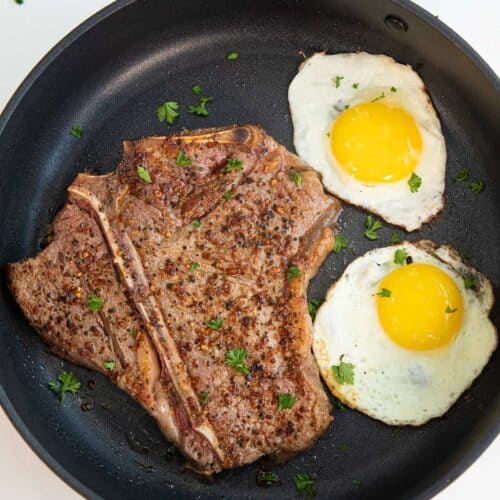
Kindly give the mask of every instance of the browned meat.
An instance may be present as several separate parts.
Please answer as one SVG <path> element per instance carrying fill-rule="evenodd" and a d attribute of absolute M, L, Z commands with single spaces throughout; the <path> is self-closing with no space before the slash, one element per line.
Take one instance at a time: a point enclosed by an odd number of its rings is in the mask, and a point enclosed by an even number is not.
<path fill-rule="evenodd" d="M 55 354 L 83 366 L 106 373 L 156 418 L 165 436 L 183 452 L 192 468 L 208 474 L 254 461 L 267 453 L 283 460 L 311 446 L 331 421 L 329 401 L 322 387 L 311 352 L 311 323 L 305 298 L 307 283 L 333 245 L 332 225 L 340 210 L 337 200 L 325 194 L 317 174 L 256 126 L 241 126 L 142 139 L 124 144 L 124 157 L 117 170 L 106 176 L 79 175 L 69 189 L 69 201 L 55 219 L 53 242 L 36 257 L 7 266 L 10 287 L 23 312 Z M 278 409 L 279 396 L 292 394 L 296 401 L 291 409 Z M 92 311 L 87 302 L 93 294 L 105 300 L 99 311 Z M 227 360 L 238 348 L 247 357 L 238 365 Z M 150 184 L 136 174 L 139 164 L 150 173 Z M 181 150 L 193 164 L 181 166 L 175 162 Z M 297 277 L 287 276 L 292 265 L 298 268 Z"/>

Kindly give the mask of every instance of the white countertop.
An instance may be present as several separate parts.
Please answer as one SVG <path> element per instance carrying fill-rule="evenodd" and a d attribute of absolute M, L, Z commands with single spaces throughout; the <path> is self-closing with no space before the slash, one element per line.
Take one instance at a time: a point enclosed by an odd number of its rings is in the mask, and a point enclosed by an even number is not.
<path fill-rule="evenodd" d="M 16 88 L 41 57 L 66 34 L 91 15 L 112 2 L 108 0 L 24 0 L 24 5 L 17 5 L 14 0 L 0 0 L 0 111 L 4 106 Z M 81 497 L 55 475 L 31 450 L 15 430 L 1 409 L 0 411 L 0 498 L 10 499 L 39 500 L 80 499 Z M 469 42 L 496 72 L 500 74 L 500 31 L 499 27 L 500 7 L 498 0 L 417 0 L 418 4 L 435 14 Z M 498 437 L 476 462 L 461 476 L 437 496 L 437 500 L 459 500 L 480 497 L 484 500 L 498 498 L 497 477 L 500 470 L 500 438 Z"/>

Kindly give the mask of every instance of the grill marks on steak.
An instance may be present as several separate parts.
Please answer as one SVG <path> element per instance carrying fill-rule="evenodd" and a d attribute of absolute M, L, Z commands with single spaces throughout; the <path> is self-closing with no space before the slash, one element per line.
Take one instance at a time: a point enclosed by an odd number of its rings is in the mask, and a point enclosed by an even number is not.
<path fill-rule="evenodd" d="M 267 453 L 284 459 L 310 446 L 330 422 L 329 406 L 311 352 L 311 325 L 305 298 L 307 283 L 334 243 L 331 227 L 340 209 L 336 200 L 325 194 L 317 175 L 256 126 L 204 130 L 125 143 L 123 160 L 115 173 L 98 177 L 81 174 L 69 188 L 69 202 L 56 218 L 54 241 L 37 257 L 8 266 L 10 287 L 29 320 L 56 354 L 104 373 L 103 361 L 116 360 L 116 369 L 109 375 L 155 417 L 166 436 L 180 448 L 196 470 L 209 473 L 250 462 Z M 224 363 L 228 349 L 245 348 L 250 374 L 246 377 Z M 106 300 L 98 314 L 88 311 L 86 301 L 92 290 Z M 292 409 L 278 411 L 278 395 L 292 393 L 297 400 Z M 223 172 L 229 158 L 243 160 L 243 171 Z M 138 163 L 148 169 L 153 183 L 145 184 L 135 173 Z M 289 282 L 286 277 L 288 266 L 296 264 L 305 274 Z M 180 167 L 174 161 L 181 149 L 194 164 Z M 205 323 L 217 317 L 224 321 L 220 330 L 211 330 Z M 293 169 L 304 176 L 298 187 L 288 177 Z M 207 405 L 199 401 L 203 392 L 210 394 Z M 192 219 L 201 219 L 201 229 L 193 228 Z M 234 193 L 230 200 L 221 196 L 227 191 Z M 191 271 L 192 262 L 200 263 L 199 269 Z"/>

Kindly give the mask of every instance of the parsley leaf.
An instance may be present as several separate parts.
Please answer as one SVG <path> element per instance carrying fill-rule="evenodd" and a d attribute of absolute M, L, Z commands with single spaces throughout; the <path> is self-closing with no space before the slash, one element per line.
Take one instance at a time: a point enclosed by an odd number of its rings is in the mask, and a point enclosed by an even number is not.
<path fill-rule="evenodd" d="M 394 93 L 397 92 L 397 88 L 393 86 L 392 85 L 390 89 L 392 93 L 393 91 Z"/>
<path fill-rule="evenodd" d="M 384 288 L 382 288 L 378 293 L 377 291 L 377 295 L 384 298 L 388 298 L 391 297 L 392 293 L 391 290 Z"/>
<path fill-rule="evenodd" d="M 144 166 L 138 164 L 137 169 L 137 174 L 139 178 L 143 180 L 146 184 L 151 184 L 152 182 L 150 175 L 148 171 Z"/>
<path fill-rule="evenodd" d="M 138 331 L 137 333 L 137 329 L 133 328 L 129 330 L 129 334 L 134 338 L 136 338 Z"/>
<path fill-rule="evenodd" d="M 190 267 L 190 271 L 193 272 L 200 268 L 202 266 L 197 262 L 193 262 Z"/>
<path fill-rule="evenodd" d="M 19 5 L 22 5 L 24 2 L 24 0 L 15 0 L 15 3 Z"/>
<path fill-rule="evenodd" d="M 349 109 L 350 105 L 348 104 L 347 103 L 344 107 L 344 111 L 345 110 Z"/>
<path fill-rule="evenodd" d="M 422 183 L 422 179 L 418 175 L 413 172 L 409 180 L 408 179 L 408 184 L 412 193 L 418 192 L 419 189 Z"/>
<path fill-rule="evenodd" d="M 238 53 L 234 52 L 231 52 L 227 54 L 227 60 L 237 60 L 239 56 Z"/>
<path fill-rule="evenodd" d="M 202 97 L 201 96 L 200 101 L 198 106 L 189 106 L 188 108 L 188 112 L 192 114 L 195 114 L 201 116 L 208 116 L 209 114 L 208 110 L 206 108 L 206 104 L 212 100 L 213 100 L 213 97 Z"/>
<path fill-rule="evenodd" d="M 257 479 L 258 483 L 264 483 L 265 485 L 270 486 L 274 483 L 275 483 L 279 482 L 279 478 L 276 473 L 272 472 L 259 471 L 257 474 Z"/>
<path fill-rule="evenodd" d="M 294 265 L 290 266 L 287 272 L 287 278 L 290 280 L 299 277 L 303 275 L 303 273 L 298 266 Z"/>
<path fill-rule="evenodd" d="M 473 289 L 476 285 L 476 283 L 474 277 L 469 275 L 465 275 L 467 276 L 463 276 L 464 284 L 465 289 Z"/>
<path fill-rule="evenodd" d="M 83 136 L 84 132 L 84 130 L 82 127 L 78 126 L 72 126 L 69 132 L 70 134 L 71 135 L 76 138 L 79 139 Z"/>
<path fill-rule="evenodd" d="M 452 308 L 449 306 L 447 306 L 445 312 L 446 313 L 448 314 L 456 312 L 459 309 L 457 308 Z"/>
<path fill-rule="evenodd" d="M 195 218 L 192 222 L 192 224 L 193 228 L 197 229 L 201 228 L 202 224 L 200 220 L 196 219 Z"/>
<path fill-rule="evenodd" d="M 375 219 L 370 215 L 368 215 L 365 224 L 366 231 L 364 232 L 364 236 L 370 240 L 376 240 L 380 238 L 376 231 L 382 227 L 382 225 L 379 221 Z"/>
<path fill-rule="evenodd" d="M 291 170 L 289 174 L 289 177 L 291 181 L 295 183 L 296 186 L 301 186 L 303 177 L 303 174 L 294 170 Z"/>
<path fill-rule="evenodd" d="M 381 99 L 385 98 L 385 94 L 383 91 L 380 95 L 375 98 L 371 100 L 371 102 L 375 102 Z"/>
<path fill-rule="evenodd" d="M 245 363 L 245 360 L 247 356 L 246 350 L 242 348 L 237 348 L 239 349 L 234 349 L 227 351 L 225 359 L 225 363 L 230 367 L 246 375 L 249 373 L 249 370 Z"/>
<path fill-rule="evenodd" d="M 353 485 L 357 486 L 361 485 L 361 480 L 357 479 L 353 479 L 352 482 Z"/>
<path fill-rule="evenodd" d="M 227 199 L 231 199 L 233 197 L 233 193 L 230 191 L 225 191 L 227 192 L 223 193 L 223 198 L 229 200 Z"/>
<path fill-rule="evenodd" d="M 182 166 L 188 166 L 192 165 L 192 160 L 186 157 L 184 151 L 180 150 L 176 159 L 176 164 Z"/>
<path fill-rule="evenodd" d="M 200 396 L 200 402 L 203 406 L 204 405 L 208 404 L 209 400 L 209 393 L 205 391 L 203 391 Z"/>
<path fill-rule="evenodd" d="M 115 368 L 116 364 L 117 363 L 113 360 L 108 360 L 110 361 L 105 361 L 103 364 L 104 367 L 109 370 L 113 370 Z"/>
<path fill-rule="evenodd" d="M 336 380 L 339 384 L 354 384 L 354 373 L 353 368 L 354 368 L 353 364 L 349 363 L 344 363 L 342 360 L 343 356 L 341 356 L 339 365 L 332 365 L 331 368 L 333 373 Z"/>
<path fill-rule="evenodd" d="M 470 184 L 470 188 L 475 194 L 479 194 L 484 188 L 484 182 L 480 180 L 478 181 L 472 181 Z"/>
<path fill-rule="evenodd" d="M 394 263 L 400 265 L 404 265 L 408 256 L 408 251 L 405 249 L 399 249 L 395 251 L 394 256 Z"/>
<path fill-rule="evenodd" d="M 196 85 L 192 88 L 193 93 L 197 95 L 201 94 L 202 90 L 201 86 L 198 84 Z"/>
<path fill-rule="evenodd" d="M 338 74 L 335 78 L 334 83 L 335 83 L 335 87 L 338 88 L 339 88 L 340 84 L 341 84 L 341 80 L 345 78 L 344 77 L 339 75 Z"/>
<path fill-rule="evenodd" d="M 224 172 L 239 171 L 243 169 L 243 164 L 241 160 L 237 159 L 228 159 L 226 164 L 224 168 Z"/>
<path fill-rule="evenodd" d="M 349 242 L 348 239 L 340 235 L 335 235 L 335 241 L 333 251 L 334 253 L 339 254 L 341 250 L 347 248 Z"/>
<path fill-rule="evenodd" d="M 93 292 L 91 294 L 87 300 L 87 307 L 93 312 L 98 312 L 101 308 L 104 302 L 104 299 L 98 296 Z"/>
<path fill-rule="evenodd" d="M 295 484 L 296 490 L 299 495 L 304 495 L 311 497 L 315 495 L 316 491 L 313 479 L 307 474 L 299 473 L 292 477 Z"/>
<path fill-rule="evenodd" d="M 359 85 L 359 83 L 357 82 L 352 84 L 352 88 L 357 89 L 358 89 Z"/>
<path fill-rule="evenodd" d="M 344 442 L 340 444 L 340 450 L 342 453 L 346 453 L 348 451 L 348 447 L 347 443 Z"/>
<path fill-rule="evenodd" d="M 314 321 L 319 307 L 323 302 L 322 300 L 316 299 L 310 299 L 308 302 L 308 310 L 310 315 L 312 319 L 312 321 Z"/>
<path fill-rule="evenodd" d="M 397 244 L 401 242 L 400 236 L 395 232 L 394 231 L 391 235 L 390 240 L 390 244 Z"/>
<path fill-rule="evenodd" d="M 295 397 L 291 394 L 287 393 L 283 393 L 278 395 L 278 410 L 280 410 L 289 409 L 293 407 L 296 402 L 296 401 Z"/>
<path fill-rule="evenodd" d="M 177 118 L 179 114 L 177 111 L 179 109 L 179 105 L 177 102 L 169 101 L 161 105 L 157 109 L 157 117 L 160 122 L 164 122 L 165 121 L 172 125 Z"/>
<path fill-rule="evenodd" d="M 79 391 L 81 387 L 81 382 L 73 373 L 64 371 L 58 375 L 57 380 L 61 383 L 59 384 L 53 380 L 48 383 L 49 388 L 54 392 L 60 394 L 60 403 L 63 404 L 65 399 L 65 396 L 67 392 L 75 394 Z"/>
<path fill-rule="evenodd" d="M 468 168 L 463 168 L 453 177 L 454 181 L 458 182 L 462 182 L 467 180 L 470 172 Z"/>
<path fill-rule="evenodd" d="M 215 318 L 205 322 L 205 325 L 209 327 L 210 329 L 214 330 L 218 330 L 222 327 L 224 320 L 221 318 Z"/>

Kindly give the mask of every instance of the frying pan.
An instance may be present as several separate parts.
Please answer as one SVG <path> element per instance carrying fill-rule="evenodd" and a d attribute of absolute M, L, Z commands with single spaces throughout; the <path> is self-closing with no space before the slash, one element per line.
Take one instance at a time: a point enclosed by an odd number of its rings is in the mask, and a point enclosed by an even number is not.
<path fill-rule="evenodd" d="M 121 140 L 169 132 L 175 129 L 156 120 L 155 108 L 166 99 L 192 105 L 192 86 L 199 83 L 214 98 L 208 118 L 182 114 L 175 127 L 192 128 L 237 123 L 259 123 L 277 139 L 292 149 L 292 129 L 286 91 L 304 54 L 325 49 L 333 53 L 360 50 L 388 54 L 416 69 L 425 81 L 441 119 L 448 149 L 446 206 L 441 216 L 408 239 L 426 238 L 453 245 L 492 280 L 497 296 L 500 279 L 500 171 L 497 167 L 500 149 L 496 130 L 500 121 L 499 80 L 471 48 L 439 21 L 408 1 L 330 0 L 168 0 L 122 0 L 101 11 L 72 32 L 45 57 L 23 83 L 0 117 L 0 265 L 37 253 L 43 243 L 46 228 L 66 199 L 65 189 L 79 171 L 104 173 L 114 168 L 121 156 Z M 0 399 L 11 420 L 33 449 L 55 472 L 86 497 L 155 498 L 292 498 L 295 494 L 291 477 L 301 471 L 315 476 L 318 498 L 428 498 L 458 476 L 498 434 L 500 421 L 500 359 L 497 351 L 479 378 L 446 415 L 419 428 L 394 429 L 354 411 L 336 411 L 333 423 L 313 448 L 276 470 L 282 483 L 268 489 L 255 485 L 256 464 L 221 473 L 209 484 L 183 468 L 183 459 L 161 435 L 154 422 L 138 405 L 103 376 L 68 364 L 50 355 L 25 320 L 2 282 L 0 290 Z M 377 243 L 363 239 L 363 211 L 346 206 L 339 222 L 351 244 L 351 249 L 339 255 L 330 255 L 310 285 L 309 295 L 321 298 L 349 261 L 376 245 L 386 245 L 393 228 L 385 226 Z M 63 369 L 70 369 L 84 382 L 81 392 L 61 405 L 46 385 Z M 472 178 L 485 180 L 485 190 L 476 196 L 465 183 L 454 183 L 451 178 L 463 167 L 470 168 Z M 84 126 L 85 134 L 79 141 L 67 134 L 72 125 Z M 496 305 L 491 318 L 499 325 L 500 308 Z M 237 61 L 225 60 L 231 50 L 240 53 Z"/>

